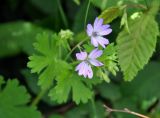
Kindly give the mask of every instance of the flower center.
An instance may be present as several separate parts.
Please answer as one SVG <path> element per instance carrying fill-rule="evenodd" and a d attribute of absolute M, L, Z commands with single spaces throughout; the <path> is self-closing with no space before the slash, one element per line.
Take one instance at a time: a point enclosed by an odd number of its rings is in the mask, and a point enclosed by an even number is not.
<path fill-rule="evenodd" d="M 98 35 L 97 32 L 93 32 L 92 35 L 94 37 L 96 37 Z"/>

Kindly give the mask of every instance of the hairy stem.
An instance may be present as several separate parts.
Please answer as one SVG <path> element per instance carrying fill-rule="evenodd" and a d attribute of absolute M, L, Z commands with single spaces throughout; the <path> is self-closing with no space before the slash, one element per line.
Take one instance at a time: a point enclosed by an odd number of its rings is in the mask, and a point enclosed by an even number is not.
<path fill-rule="evenodd" d="M 122 110 L 117 109 L 113 109 L 105 105 L 103 106 L 107 109 L 105 110 L 109 112 L 109 113 L 114 112 L 119 112 L 131 114 L 137 116 L 141 118 L 151 118 L 149 117 L 144 115 L 130 110 L 126 108 L 125 108 Z"/>

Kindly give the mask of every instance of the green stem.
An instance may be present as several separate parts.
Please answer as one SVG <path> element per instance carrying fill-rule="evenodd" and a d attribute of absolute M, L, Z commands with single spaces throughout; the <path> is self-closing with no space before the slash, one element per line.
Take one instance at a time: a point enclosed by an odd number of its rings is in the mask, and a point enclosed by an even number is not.
<path fill-rule="evenodd" d="M 86 38 L 73 47 L 72 49 L 68 54 L 64 60 L 67 60 L 72 53 L 78 46 L 82 44 L 87 40 L 88 40 L 88 37 Z"/>
<path fill-rule="evenodd" d="M 59 57 L 61 60 L 61 46 L 59 46 Z"/>
<path fill-rule="evenodd" d="M 60 0 L 57 0 L 59 10 L 63 21 L 66 28 L 68 27 L 68 22 L 65 14 L 62 8 Z"/>
<path fill-rule="evenodd" d="M 96 108 L 94 97 L 91 99 L 91 102 L 94 115 L 94 117 L 92 118 L 98 118 Z"/>
<path fill-rule="evenodd" d="M 41 91 L 32 102 L 31 105 L 32 106 L 36 106 L 44 95 L 47 91 L 49 89 L 45 89 Z"/>
<path fill-rule="evenodd" d="M 144 0 L 146 5 L 147 9 L 149 9 L 149 6 L 147 0 Z"/>
<path fill-rule="evenodd" d="M 84 28 L 85 30 L 87 20 L 88 12 L 89 12 L 90 2 L 91 4 L 90 0 L 88 2 L 86 13 L 85 16 L 84 24 Z"/>

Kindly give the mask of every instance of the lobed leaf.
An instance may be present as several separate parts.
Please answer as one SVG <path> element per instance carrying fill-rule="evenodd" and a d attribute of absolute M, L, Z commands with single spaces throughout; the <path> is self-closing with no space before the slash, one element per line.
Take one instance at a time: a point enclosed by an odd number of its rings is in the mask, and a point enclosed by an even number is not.
<path fill-rule="evenodd" d="M 3 118 L 29 118 L 27 117 L 32 118 L 41 118 L 41 116 L 39 112 L 37 111 L 36 110 L 34 107 L 29 107 L 25 105 L 29 102 L 30 97 L 26 90 L 23 86 L 19 86 L 17 80 L 8 80 L 6 84 L 6 85 L 2 91 L 0 91 L 0 100 L 1 98 L 0 103 L 0 116 Z"/>
<path fill-rule="evenodd" d="M 84 84 L 82 79 L 85 79 L 81 77 L 76 74 L 71 74 L 65 77 L 66 78 L 61 78 L 57 79 L 57 86 L 51 90 L 49 96 L 51 96 L 52 99 L 58 101 L 60 103 L 65 102 L 67 101 L 69 96 L 68 96 L 70 93 L 72 89 L 72 98 L 74 102 L 75 100 L 76 104 L 79 104 L 80 102 L 85 103 L 90 99 L 92 98 L 93 92 Z"/>

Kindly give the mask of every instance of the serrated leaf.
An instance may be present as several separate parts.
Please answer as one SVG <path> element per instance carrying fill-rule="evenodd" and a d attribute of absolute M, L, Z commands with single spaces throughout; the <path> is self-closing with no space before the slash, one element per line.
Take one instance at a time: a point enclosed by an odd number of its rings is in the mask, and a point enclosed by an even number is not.
<path fill-rule="evenodd" d="M 17 80 L 8 80 L 5 87 L 4 88 L 0 93 L 0 107 L 1 105 L 0 110 L 0 117 L 5 118 L 29 118 L 27 117 L 32 118 L 41 118 L 40 113 L 33 107 L 29 107 L 25 105 L 29 102 L 30 97 L 26 90 L 23 86 L 19 86 Z"/>
<path fill-rule="evenodd" d="M 39 79 L 38 83 L 41 87 L 42 89 L 46 89 L 52 85 L 53 83 L 53 79 L 54 79 L 56 75 L 55 72 L 56 68 L 55 64 L 56 62 L 57 64 L 56 59 L 58 55 L 57 48 L 58 48 L 57 44 L 57 40 L 60 38 L 55 34 L 51 34 L 43 33 L 44 34 L 39 34 L 37 37 L 37 43 L 34 44 L 35 49 L 37 50 L 39 54 L 34 54 L 34 55 L 29 57 L 30 61 L 29 63 L 28 61 L 28 67 L 30 67 L 32 72 L 35 73 L 41 73 L 39 77 Z M 43 73 L 42 71 L 43 69 Z"/>
<path fill-rule="evenodd" d="M 99 18 L 103 18 L 104 20 L 105 25 L 106 24 L 111 22 L 119 16 L 121 15 L 121 11 L 122 12 L 120 7 L 111 7 L 107 9 L 102 12 L 99 16 Z"/>
<path fill-rule="evenodd" d="M 52 99 L 58 101 L 60 103 L 66 102 L 71 91 L 72 89 L 72 95 L 73 101 L 77 102 L 75 103 L 77 104 L 81 103 L 79 102 L 85 103 L 90 99 L 92 98 L 93 92 L 83 83 L 82 79 L 85 79 L 75 74 L 71 74 L 65 77 L 66 78 L 61 78 L 57 79 L 58 82 L 56 87 L 51 90 L 49 95 L 50 95 Z"/>
<path fill-rule="evenodd" d="M 76 103 L 77 104 L 81 103 L 79 102 L 86 103 L 87 103 L 89 99 L 91 99 L 93 96 L 93 91 L 90 90 L 82 81 L 82 79 L 85 79 L 77 75 L 75 75 L 74 77 L 73 75 L 72 82 L 72 87 L 73 95 L 73 99 Z"/>
<path fill-rule="evenodd" d="M 90 98 L 91 100 L 93 92 L 91 90 L 92 86 L 97 84 L 101 82 L 102 81 L 98 79 L 88 80 L 89 79 L 84 80 L 84 78 L 77 75 L 73 69 L 71 64 L 67 63 L 66 61 L 62 61 L 59 56 L 60 52 L 56 50 L 61 46 L 58 41 L 61 39 L 56 34 L 52 34 L 42 33 L 44 34 L 40 34 L 37 38 L 37 43 L 34 44 L 35 49 L 39 52 L 29 57 L 30 61 L 28 63 L 28 67 L 32 69 L 30 70 L 34 73 L 38 73 L 39 74 L 39 78 L 38 85 L 40 85 L 42 89 L 48 89 L 49 91 L 49 96 L 50 96 L 52 100 L 56 100 L 57 102 L 62 103 L 67 101 L 70 94 L 71 92 L 73 101 L 74 101 L 78 104 L 81 102 L 86 103 Z M 84 94 L 79 94 L 79 93 L 83 93 Z"/>
<path fill-rule="evenodd" d="M 158 33 L 159 35 L 158 25 L 154 19 L 154 16 L 151 14 L 155 14 L 151 8 L 151 11 L 146 13 L 141 16 L 141 18 L 134 20 L 129 23 L 130 33 L 128 33 L 125 29 L 121 32 L 120 33 L 117 38 L 117 42 L 119 63 L 124 75 L 124 80 L 129 81 L 130 81 L 135 77 L 139 70 L 141 70 L 144 66 L 144 65 L 148 63 L 149 59 L 152 55 L 155 49 Z"/>
<path fill-rule="evenodd" d="M 116 72 L 119 71 L 117 60 L 117 50 L 116 45 L 115 47 L 113 43 L 112 43 L 110 44 L 104 49 L 103 54 L 99 59 L 104 63 L 105 68 L 103 69 L 103 73 L 106 74 L 107 74 L 107 71 L 111 72 L 113 75 L 116 75 Z M 104 78 L 104 80 L 108 80 L 106 76 L 105 75 L 101 76 L 103 75 L 100 76 Z"/>

